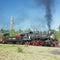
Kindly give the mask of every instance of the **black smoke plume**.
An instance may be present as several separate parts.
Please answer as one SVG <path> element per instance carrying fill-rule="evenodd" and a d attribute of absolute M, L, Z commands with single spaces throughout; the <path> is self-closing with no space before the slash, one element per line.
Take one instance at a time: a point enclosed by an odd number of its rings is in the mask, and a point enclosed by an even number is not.
<path fill-rule="evenodd" d="M 45 15 L 47 23 L 48 29 L 51 30 L 51 26 L 52 18 L 52 9 L 54 5 L 53 6 L 54 2 L 53 0 L 36 0 L 38 1 L 38 5 L 41 6 L 42 4 L 45 8 L 46 14 Z"/>

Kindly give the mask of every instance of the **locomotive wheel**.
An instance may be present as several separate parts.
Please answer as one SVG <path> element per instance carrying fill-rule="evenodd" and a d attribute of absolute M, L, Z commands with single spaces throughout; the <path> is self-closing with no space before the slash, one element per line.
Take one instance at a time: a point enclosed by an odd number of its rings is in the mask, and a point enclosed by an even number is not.
<path fill-rule="evenodd" d="M 19 41 L 19 44 L 22 45 L 23 43 L 23 41 Z"/>
<path fill-rule="evenodd" d="M 40 46 L 44 46 L 44 41 L 40 40 L 39 42 Z"/>
<path fill-rule="evenodd" d="M 45 46 L 50 46 L 51 45 L 51 41 L 50 40 L 46 40 L 45 42 Z"/>
<path fill-rule="evenodd" d="M 52 40 L 51 43 L 51 47 L 57 47 L 58 46 L 58 42 L 54 40 Z"/>
<path fill-rule="evenodd" d="M 39 41 L 33 41 L 32 44 L 34 46 L 39 46 L 39 44 L 40 46 Z"/>
<path fill-rule="evenodd" d="M 51 43 L 51 47 L 58 47 L 58 44 L 56 42 L 55 44 Z"/>
<path fill-rule="evenodd" d="M 30 41 L 26 41 L 25 43 L 26 45 L 30 45 Z"/>

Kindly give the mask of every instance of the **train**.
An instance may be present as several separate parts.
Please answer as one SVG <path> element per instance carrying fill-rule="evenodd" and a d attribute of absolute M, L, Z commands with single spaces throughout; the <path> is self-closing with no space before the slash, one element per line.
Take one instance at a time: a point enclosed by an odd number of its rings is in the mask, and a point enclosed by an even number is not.
<path fill-rule="evenodd" d="M 58 40 L 56 38 L 52 37 L 54 35 L 52 34 L 42 34 L 34 32 L 23 32 L 23 33 L 12 35 L 14 36 L 10 36 L 9 33 L 7 33 L 3 34 L 2 43 L 7 44 L 8 43 L 19 44 L 24 45 L 24 44 L 28 45 L 39 46 L 49 46 L 53 47 L 58 46 Z"/>

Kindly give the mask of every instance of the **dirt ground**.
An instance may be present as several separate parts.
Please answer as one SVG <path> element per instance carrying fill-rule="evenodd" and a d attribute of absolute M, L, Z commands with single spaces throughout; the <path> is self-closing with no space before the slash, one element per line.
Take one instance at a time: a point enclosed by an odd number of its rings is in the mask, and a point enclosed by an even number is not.
<path fill-rule="evenodd" d="M 59 50 L 60 52 L 60 48 L 56 47 L 49 47 L 35 46 L 31 46 L 21 45 L 7 44 L 0 44 L 0 60 L 60 60 L 60 55 L 58 54 L 54 54 L 50 52 L 54 50 Z"/>

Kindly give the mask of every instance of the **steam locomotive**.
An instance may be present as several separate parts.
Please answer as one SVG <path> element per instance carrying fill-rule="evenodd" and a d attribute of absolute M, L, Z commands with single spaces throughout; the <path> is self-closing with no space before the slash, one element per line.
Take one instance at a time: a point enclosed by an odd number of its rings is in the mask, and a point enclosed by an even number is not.
<path fill-rule="evenodd" d="M 26 32 L 24 33 L 16 34 L 12 36 L 8 36 L 10 35 L 7 33 L 3 34 L 3 43 L 11 43 L 24 45 L 23 44 L 29 45 L 40 46 L 50 46 L 55 47 L 53 46 L 58 46 L 58 42 L 53 36 L 53 34 L 42 34 L 34 32 Z"/>

